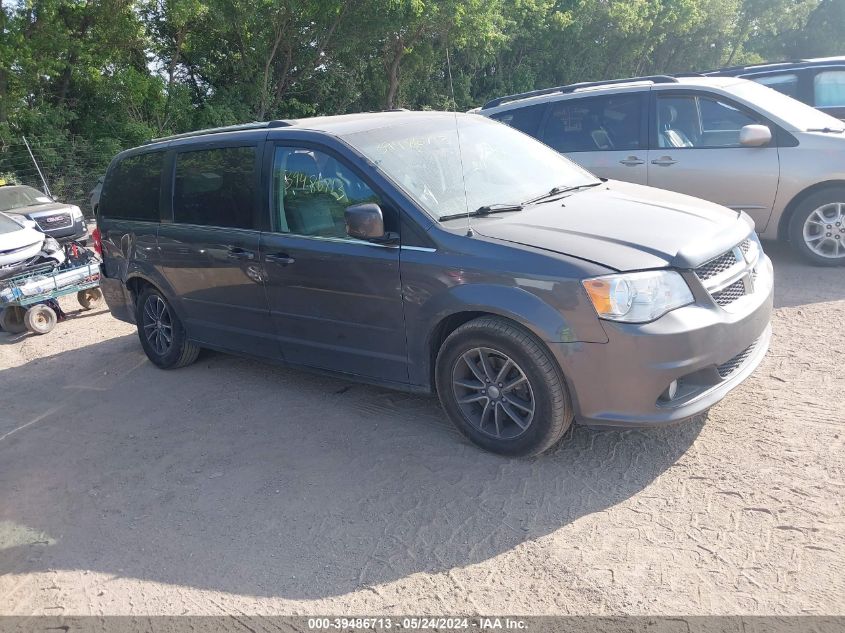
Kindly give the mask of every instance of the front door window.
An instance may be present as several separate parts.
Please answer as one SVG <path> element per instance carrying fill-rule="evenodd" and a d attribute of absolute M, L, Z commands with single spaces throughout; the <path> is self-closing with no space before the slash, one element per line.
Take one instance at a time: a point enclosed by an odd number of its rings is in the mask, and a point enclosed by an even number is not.
<path fill-rule="evenodd" d="M 363 180 L 332 156 L 317 150 L 293 147 L 278 147 L 275 153 L 273 177 L 273 204 L 274 224 L 276 232 L 312 237 L 347 238 L 344 215 L 345 210 L 348 206 L 371 202 L 380 204 L 380 199 Z"/>

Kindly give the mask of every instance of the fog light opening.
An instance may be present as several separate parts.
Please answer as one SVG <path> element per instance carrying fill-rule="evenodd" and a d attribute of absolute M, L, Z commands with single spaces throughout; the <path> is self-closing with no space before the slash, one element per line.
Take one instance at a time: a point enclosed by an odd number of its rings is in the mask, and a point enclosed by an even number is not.
<path fill-rule="evenodd" d="M 673 380 L 662 394 L 660 399 L 664 401 L 669 401 L 673 400 L 676 396 L 678 391 L 678 380 Z"/>

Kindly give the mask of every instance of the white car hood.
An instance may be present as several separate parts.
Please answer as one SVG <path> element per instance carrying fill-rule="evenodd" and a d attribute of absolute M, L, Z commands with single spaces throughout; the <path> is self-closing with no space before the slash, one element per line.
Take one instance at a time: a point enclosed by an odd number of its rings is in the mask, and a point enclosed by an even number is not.
<path fill-rule="evenodd" d="M 32 228 L 24 227 L 20 227 L 20 229 L 0 233 L 0 266 L 6 266 L 24 261 L 37 255 L 41 250 L 45 237 L 43 233 Z"/>

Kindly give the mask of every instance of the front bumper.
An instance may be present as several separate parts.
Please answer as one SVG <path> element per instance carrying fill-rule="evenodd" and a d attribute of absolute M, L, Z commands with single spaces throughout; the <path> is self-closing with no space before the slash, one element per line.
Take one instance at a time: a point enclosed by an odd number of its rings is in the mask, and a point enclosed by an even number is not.
<path fill-rule="evenodd" d="M 592 426 L 633 427 L 661 426 L 687 419 L 706 410 L 717 403 L 749 376 L 764 358 L 770 342 L 773 287 L 770 278 L 765 285 L 746 298 L 741 310 L 726 311 L 713 304 L 698 303 L 672 311 L 654 322 L 645 324 L 603 323 L 608 336 L 608 343 L 550 344 L 568 382 L 578 422 Z"/>

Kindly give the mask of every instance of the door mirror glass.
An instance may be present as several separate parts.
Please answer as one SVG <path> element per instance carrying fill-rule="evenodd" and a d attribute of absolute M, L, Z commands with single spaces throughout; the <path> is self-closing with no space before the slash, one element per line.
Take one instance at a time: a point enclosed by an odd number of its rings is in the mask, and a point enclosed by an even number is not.
<path fill-rule="evenodd" d="M 344 214 L 346 226 L 346 232 L 348 236 L 359 239 L 368 240 L 373 240 L 385 238 L 385 233 L 383 215 L 381 208 L 376 203 L 365 203 L 347 207 Z"/>
<path fill-rule="evenodd" d="M 740 130 L 739 141 L 742 146 L 751 147 L 758 147 L 768 144 L 772 139 L 772 135 L 770 130 L 767 126 L 763 125 L 752 124 L 743 126 Z"/>

